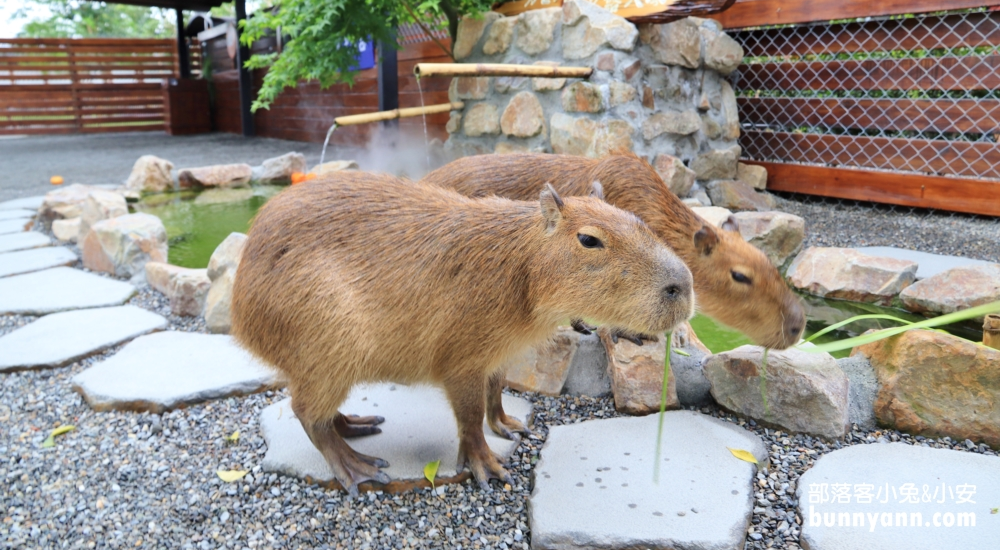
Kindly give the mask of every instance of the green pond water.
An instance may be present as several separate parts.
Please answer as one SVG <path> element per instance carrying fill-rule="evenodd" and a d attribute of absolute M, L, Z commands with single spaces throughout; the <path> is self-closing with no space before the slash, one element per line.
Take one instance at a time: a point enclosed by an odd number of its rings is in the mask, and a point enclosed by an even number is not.
<path fill-rule="evenodd" d="M 279 186 L 254 186 L 249 188 L 175 192 L 147 196 L 133 206 L 134 210 L 156 215 L 164 222 L 169 241 L 169 262 L 184 267 L 205 268 L 215 248 L 232 232 L 246 233 L 253 216 L 264 203 L 284 188 Z M 887 314 L 912 321 L 918 321 L 925 318 L 899 309 L 801 295 L 807 318 L 806 338 L 828 326 L 856 315 L 875 313 Z M 750 342 L 742 333 L 721 325 L 699 313 L 690 323 L 701 341 L 714 353 L 730 350 Z M 815 343 L 830 342 L 861 334 L 869 329 L 885 328 L 897 325 L 889 321 L 875 320 L 863 320 L 820 337 Z M 955 335 L 975 341 L 981 341 L 982 335 L 981 328 L 971 323 L 950 325 L 947 330 Z M 849 350 L 832 354 L 837 357 L 847 357 Z"/>

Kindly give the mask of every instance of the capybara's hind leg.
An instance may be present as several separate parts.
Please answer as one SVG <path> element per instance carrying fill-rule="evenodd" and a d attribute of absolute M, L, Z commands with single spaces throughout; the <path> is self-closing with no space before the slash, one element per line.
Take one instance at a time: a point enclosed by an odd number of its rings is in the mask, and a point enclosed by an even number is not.
<path fill-rule="evenodd" d="M 459 432 L 459 450 L 457 468 L 459 472 L 467 466 L 483 490 L 489 490 L 489 479 L 497 479 L 513 484 L 512 479 L 500 463 L 500 459 L 491 450 L 486 443 L 482 425 L 485 412 L 487 383 L 482 374 L 473 371 L 464 373 L 445 381 L 445 389 L 457 420 Z"/>
<path fill-rule="evenodd" d="M 334 419 L 334 426 L 340 436 L 348 438 L 377 434 L 381 433 L 381 429 L 376 426 L 385 421 L 384 417 L 378 416 L 363 416 L 338 414 Z"/>
<path fill-rule="evenodd" d="M 486 412 L 487 422 L 493 432 L 507 439 L 514 440 L 518 437 L 516 434 L 530 435 L 530 431 L 525 425 L 515 418 L 506 415 L 502 403 L 502 391 L 505 384 L 505 375 L 504 371 L 498 371 L 491 376 L 488 382 Z"/>

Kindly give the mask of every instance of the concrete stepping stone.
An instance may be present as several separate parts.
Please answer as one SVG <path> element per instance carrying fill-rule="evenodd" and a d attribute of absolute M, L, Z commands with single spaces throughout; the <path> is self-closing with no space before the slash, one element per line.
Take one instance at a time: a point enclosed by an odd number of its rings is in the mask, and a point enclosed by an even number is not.
<path fill-rule="evenodd" d="M 887 550 L 911 550 L 995 548 L 1000 537 L 1000 514 L 993 512 L 1000 504 L 1000 458 L 952 450 L 913 446 L 901 443 L 850 446 L 825 455 L 799 479 L 796 496 L 802 522 L 801 545 L 812 550 L 872 549 Z"/>
<path fill-rule="evenodd" d="M 393 481 L 387 485 L 360 484 L 362 490 L 380 490 L 399 492 L 430 485 L 424 478 L 423 469 L 427 463 L 440 460 L 436 485 L 463 481 L 471 476 L 468 470 L 456 474 L 458 443 L 457 426 L 451 406 L 442 390 L 436 387 L 375 384 L 355 387 L 340 410 L 347 414 L 383 416 L 382 434 L 352 439 L 348 442 L 355 451 L 385 459 L 391 465 L 384 470 Z M 325 460 L 309 439 L 291 408 L 291 399 L 287 399 L 263 409 L 261 416 L 261 429 L 268 447 L 262 466 L 265 471 L 280 473 L 339 488 Z M 503 405 L 508 415 L 527 423 L 531 413 L 531 404 L 526 399 L 503 395 Z M 495 453 L 508 458 L 518 443 L 496 436 L 483 422 L 487 443 Z"/>
<path fill-rule="evenodd" d="M 0 235 L 0 253 L 5 253 L 14 251 L 30 249 L 51 246 L 52 242 L 48 236 L 42 233 L 32 231 L 30 232 L 16 233 L 5 235 Z"/>
<path fill-rule="evenodd" d="M 736 458 L 728 448 L 750 451 L 762 464 L 768 457 L 761 438 L 732 424 L 690 411 L 665 412 L 659 482 L 652 482 L 658 415 L 597 420 L 552 428 L 535 469 L 535 486 L 529 502 L 532 549 L 616 548 L 734 549 L 743 547 L 753 507 L 753 483 L 757 466 Z"/>
<path fill-rule="evenodd" d="M 10 210 L 0 210 L 0 220 L 21 219 L 25 220 L 35 217 L 36 212 L 32 210 L 22 209 L 12 209 Z"/>
<path fill-rule="evenodd" d="M 234 342 L 230 336 L 168 331 L 142 336 L 129 343 L 113 356 L 77 375 L 72 379 L 73 389 L 82 395 L 92 408 L 99 411 L 114 410 L 132 410 L 158 413 L 192 404 L 237 395 L 244 395 L 280 386 L 275 372 L 260 364 Z"/>
<path fill-rule="evenodd" d="M 27 197 L 0 202 L 0 210 L 25 209 L 37 210 L 42 204 L 45 198 L 43 194 L 42 196 Z"/>
<path fill-rule="evenodd" d="M 136 289 L 131 284 L 95 275 L 67 267 L 58 267 L 32 273 L 0 278 L 0 314 L 43 315 L 60 311 L 121 305 L 136 293 Z"/>
<path fill-rule="evenodd" d="M 992 262 L 955 256 L 935 254 L 893 247 L 874 246 L 872 247 L 860 247 L 856 249 L 868 255 L 914 261 L 918 263 L 918 267 L 915 279 L 919 280 L 933 276 L 956 267 L 986 265 Z"/>
<path fill-rule="evenodd" d="M 165 329 L 169 322 L 161 316 L 135 306 L 114 307 L 90 309 L 52 314 L 41 318 L 0 338 L 0 372 L 30 369 L 61 367 L 115 345 L 152 331 Z"/>
<path fill-rule="evenodd" d="M 0 254 L 0 277 L 22 274 L 60 266 L 66 266 L 74 264 L 78 259 L 77 255 L 67 248 L 63 247 L 45 247 Z"/>
<path fill-rule="evenodd" d="M 8 219 L 6 220 L 0 220 L 0 235 L 23 232 L 28 230 L 26 227 L 31 223 L 31 219 Z"/>

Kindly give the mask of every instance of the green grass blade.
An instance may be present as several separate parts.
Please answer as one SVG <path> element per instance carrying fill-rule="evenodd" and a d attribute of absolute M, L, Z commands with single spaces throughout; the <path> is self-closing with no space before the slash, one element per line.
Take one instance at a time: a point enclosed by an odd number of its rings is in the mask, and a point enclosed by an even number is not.
<path fill-rule="evenodd" d="M 861 320 L 872 319 L 880 319 L 894 321 L 906 325 L 912 324 L 914 322 L 889 315 L 879 314 L 866 314 L 864 315 L 858 315 L 829 326 L 804 339 L 805 342 L 810 342 L 828 333 L 841 327 Z"/>
<path fill-rule="evenodd" d="M 981 317 L 991 313 L 1000 312 L 1000 301 L 979 306 L 914 323 L 909 325 L 884 329 L 871 333 L 834 342 L 809 346 L 795 346 L 799 350 L 812 353 L 832 352 L 844 350 L 871 343 L 915 329 L 932 329 L 940 326 Z"/>
<path fill-rule="evenodd" d="M 672 332 L 667 332 L 665 336 L 666 338 L 666 350 L 664 364 L 664 373 L 661 392 L 661 399 L 658 426 L 658 431 L 656 441 L 656 447 L 654 455 L 654 470 L 653 477 L 654 483 L 658 484 L 658 476 L 660 464 L 660 457 L 663 426 L 668 389 L 668 385 L 670 370 L 670 351 L 672 347 Z"/>

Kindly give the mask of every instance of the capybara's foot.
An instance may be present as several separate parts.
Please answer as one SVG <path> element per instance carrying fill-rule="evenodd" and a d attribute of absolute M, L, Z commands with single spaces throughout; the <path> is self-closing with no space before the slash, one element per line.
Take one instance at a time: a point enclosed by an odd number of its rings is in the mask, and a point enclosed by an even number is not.
<path fill-rule="evenodd" d="M 387 484 L 391 481 L 388 475 L 380 470 L 381 467 L 387 467 L 388 463 L 384 460 L 356 452 L 345 444 L 334 452 L 323 452 L 324 456 L 330 465 L 336 479 L 348 492 L 353 497 L 359 496 L 358 484 L 368 481 L 372 481 L 383 484 Z"/>
<path fill-rule="evenodd" d="M 490 491 L 489 480 L 494 479 L 513 485 L 513 479 L 500 463 L 501 459 L 490 450 L 483 439 L 482 443 L 468 444 L 465 440 L 460 444 L 457 469 L 460 473 L 467 466 L 481 488 L 486 491 Z"/>
<path fill-rule="evenodd" d="M 642 346 L 644 342 L 650 342 L 657 341 L 657 337 L 653 335 L 629 331 L 625 329 L 616 328 L 611 330 L 611 337 L 613 342 L 617 343 L 620 337 L 621 338 L 633 343 L 638 346 Z"/>
<path fill-rule="evenodd" d="M 507 415 L 501 411 L 498 415 L 490 414 L 487 419 L 488 424 L 492 431 L 498 435 L 507 439 L 518 441 L 522 434 L 526 436 L 530 435 L 531 431 L 520 421 Z"/>
<path fill-rule="evenodd" d="M 571 321 L 571 326 L 573 330 L 581 334 L 585 335 L 589 335 L 593 333 L 597 328 L 586 323 L 581 319 L 575 319 Z"/>
<path fill-rule="evenodd" d="M 381 429 L 376 426 L 385 421 L 384 417 L 378 416 L 368 416 L 346 415 L 338 414 L 334 419 L 334 426 L 339 435 L 345 438 L 350 438 L 377 434 L 381 433 Z"/>

